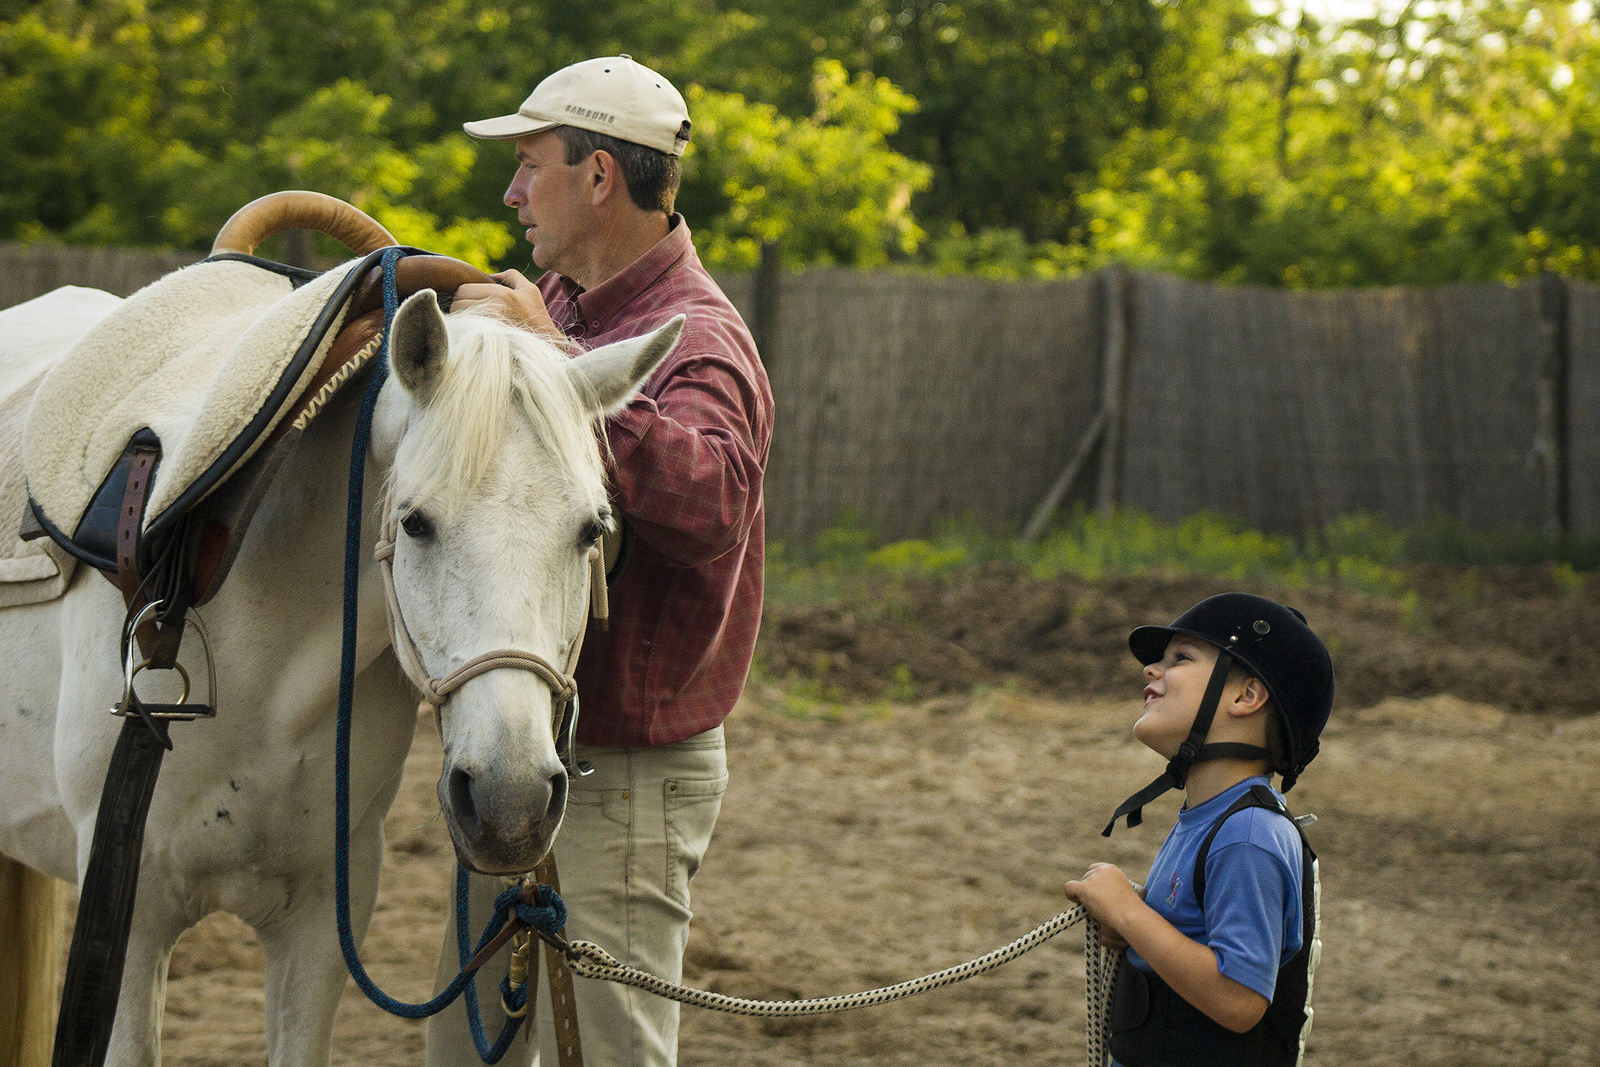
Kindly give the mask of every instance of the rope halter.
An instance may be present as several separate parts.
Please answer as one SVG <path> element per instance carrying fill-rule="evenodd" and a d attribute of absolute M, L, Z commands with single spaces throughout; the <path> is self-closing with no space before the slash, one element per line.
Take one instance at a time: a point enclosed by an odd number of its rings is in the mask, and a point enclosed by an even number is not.
<path fill-rule="evenodd" d="M 575 674 L 590 614 L 598 621 L 602 630 L 607 629 L 609 614 L 604 557 L 599 543 L 588 550 L 586 575 L 588 607 L 574 639 L 564 669 L 559 670 L 539 654 L 507 647 L 479 654 L 437 680 L 429 675 L 402 615 L 392 574 L 398 521 L 393 510 L 387 515 L 381 537 L 373 552 L 382 576 L 391 641 L 403 672 L 424 696 L 418 713 L 431 712 L 442 735 L 441 710 L 451 694 L 472 679 L 496 669 L 512 668 L 530 671 L 546 682 L 552 694 L 552 721 L 557 753 L 570 776 L 581 777 L 593 772 L 585 763 L 575 760 L 574 745 L 579 704 Z"/>

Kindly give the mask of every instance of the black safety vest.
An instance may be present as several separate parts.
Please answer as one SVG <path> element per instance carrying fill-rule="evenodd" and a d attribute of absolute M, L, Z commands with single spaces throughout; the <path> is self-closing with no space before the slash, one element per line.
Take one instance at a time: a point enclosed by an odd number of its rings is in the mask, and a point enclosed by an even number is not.
<path fill-rule="evenodd" d="M 1160 976 L 1140 970 L 1124 960 L 1118 970 L 1111 1006 L 1111 1051 L 1116 1060 L 1127 1067 L 1295 1067 L 1299 1062 L 1311 1016 L 1310 997 L 1313 973 L 1321 948 L 1318 940 L 1319 894 L 1317 860 L 1299 824 L 1294 823 L 1302 845 L 1302 888 L 1303 937 L 1301 949 L 1279 969 L 1273 998 L 1261 1021 L 1243 1035 L 1228 1030 L 1185 1001 Z M 1197 902 L 1203 908 L 1205 882 L 1204 867 L 1213 840 L 1223 823 L 1236 812 L 1252 807 L 1266 808 L 1294 819 L 1267 786 L 1256 784 L 1231 805 L 1211 828 L 1198 851 L 1192 883 Z"/>

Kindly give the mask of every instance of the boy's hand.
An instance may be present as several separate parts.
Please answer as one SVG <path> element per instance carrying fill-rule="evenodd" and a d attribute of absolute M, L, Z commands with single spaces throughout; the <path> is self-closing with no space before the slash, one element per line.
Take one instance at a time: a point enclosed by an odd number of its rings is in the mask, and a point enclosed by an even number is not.
<path fill-rule="evenodd" d="M 1113 953 L 1119 953 L 1129 948 L 1129 943 L 1113 927 L 1101 924 L 1100 929 L 1100 939 L 1103 947 Z"/>
<path fill-rule="evenodd" d="M 1236 1033 L 1245 1033 L 1261 1019 L 1270 1003 L 1263 995 L 1221 974 L 1215 952 L 1205 943 L 1189 938 L 1143 902 L 1142 891 L 1131 883 L 1117 866 L 1096 862 L 1080 880 L 1065 883 L 1066 896 L 1085 907 L 1102 926 L 1102 941 L 1109 946 L 1115 944 L 1104 932 L 1113 930 L 1116 943 L 1126 947 L 1131 943 L 1149 966 L 1168 983 L 1179 996 L 1222 1026 Z"/>
<path fill-rule="evenodd" d="M 1100 934 L 1102 945 L 1113 952 L 1121 952 L 1130 947 L 1130 943 L 1124 938 L 1118 930 L 1109 925 L 1101 924 L 1100 929 Z M 1145 899 L 1146 886 L 1135 883 L 1134 888 L 1141 900 Z"/>
<path fill-rule="evenodd" d="M 459 286 L 453 300 L 452 311 L 478 306 L 494 311 L 507 321 L 524 329 L 555 339 L 565 339 L 552 321 L 537 286 L 516 270 L 508 270 L 490 276 L 499 284 L 470 283 Z"/>
<path fill-rule="evenodd" d="M 1065 883 L 1064 890 L 1069 899 L 1084 906 L 1091 916 L 1101 924 L 1102 944 L 1114 950 L 1122 950 L 1129 946 L 1118 930 L 1118 920 L 1131 906 L 1143 903 L 1141 893 L 1115 864 L 1095 863 L 1081 879 Z"/>

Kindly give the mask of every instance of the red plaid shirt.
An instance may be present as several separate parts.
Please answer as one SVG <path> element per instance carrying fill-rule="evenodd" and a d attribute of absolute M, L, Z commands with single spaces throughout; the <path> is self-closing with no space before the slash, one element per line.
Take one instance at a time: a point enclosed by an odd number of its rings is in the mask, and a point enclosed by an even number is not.
<path fill-rule="evenodd" d="M 555 324 L 586 348 L 641 335 L 682 313 L 688 317 L 678 345 L 633 401 L 605 424 L 613 459 L 608 465 L 613 500 L 635 532 L 631 558 L 610 592 L 610 630 L 590 626 L 576 674 L 582 701 L 577 740 L 587 745 L 654 746 L 680 741 L 721 724 L 743 691 L 761 619 L 764 548 L 763 478 L 774 417 L 769 382 L 746 324 L 699 261 L 684 220 L 675 214 L 669 234 L 625 270 L 589 291 L 550 271 L 538 283 Z"/>

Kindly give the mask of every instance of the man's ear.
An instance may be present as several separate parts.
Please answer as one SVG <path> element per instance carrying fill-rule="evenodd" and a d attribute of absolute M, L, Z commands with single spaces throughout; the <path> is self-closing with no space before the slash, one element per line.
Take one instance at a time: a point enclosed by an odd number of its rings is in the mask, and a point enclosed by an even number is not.
<path fill-rule="evenodd" d="M 617 161 L 609 152 L 597 149 L 590 157 L 590 164 L 593 169 L 589 177 L 591 185 L 591 201 L 594 206 L 599 206 L 609 197 L 625 191 L 622 186 L 623 181 Z"/>

